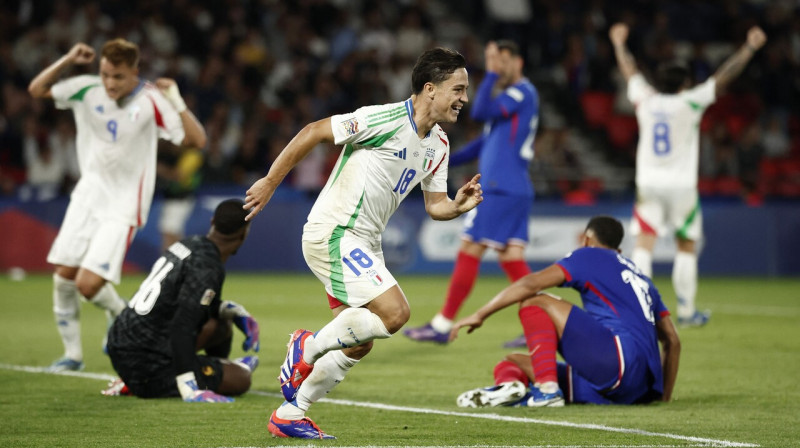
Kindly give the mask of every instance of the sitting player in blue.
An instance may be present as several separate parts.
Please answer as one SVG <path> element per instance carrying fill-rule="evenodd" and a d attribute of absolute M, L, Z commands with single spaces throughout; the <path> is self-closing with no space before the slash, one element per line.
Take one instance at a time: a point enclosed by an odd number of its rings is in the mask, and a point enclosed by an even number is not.
<path fill-rule="evenodd" d="M 549 267 L 524 277 L 501 292 L 473 314 L 455 323 L 450 338 L 455 339 L 460 328 L 467 327 L 469 333 L 481 326 L 490 315 L 515 303 L 520 303 L 519 313 L 530 355 L 514 354 L 499 363 L 494 370 L 495 386 L 467 391 L 458 397 L 458 406 L 469 407 L 506 405 L 529 406 L 562 406 L 566 403 L 629 404 L 670 400 L 677 375 L 681 343 L 655 285 L 632 262 L 620 254 L 619 246 L 623 237 L 623 224 L 610 216 L 597 216 L 590 220 L 582 237 L 581 247 Z M 556 286 L 573 288 L 580 292 L 583 308 L 541 291 Z M 557 349 L 567 363 L 556 363 Z M 659 348 L 659 341 L 663 352 L 663 364 Z M 530 381 L 530 391 L 525 387 Z"/>

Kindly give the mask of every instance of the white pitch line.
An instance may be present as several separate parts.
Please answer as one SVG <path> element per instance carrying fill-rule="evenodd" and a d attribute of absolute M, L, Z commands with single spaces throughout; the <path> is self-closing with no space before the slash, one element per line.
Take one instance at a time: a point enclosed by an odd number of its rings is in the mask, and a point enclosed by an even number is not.
<path fill-rule="evenodd" d="M 761 447 L 757 444 L 745 443 L 714 439 L 685 436 L 668 433 L 660 433 L 636 429 L 611 427 L 597 424 L 584 424 L 568 422 L 501 415 L 492 413 L 471 413 L 446 411 L 434 409 L 389 405 L 380 403 L 362 402 L 347 400 L 324 398 L 318 401 L 346 406 L 351 406 L 393 411 L 440 415 L 513 422 L 539 424 L 580 429 L 589 429 L 656 437 L 661 437 L 690 442 L 700 443 L 707 446 L 722 447 Z M 258 391 L 250 391 L 254 394 L 278 398 L 284 398 L 281 394 Z"/>
<path fill-rule="evenodd" d="M 696 446 L 750 448 L 760 447 L 759 444 L 737 442 L 725 440 L 685 436 L 668 433 L 660 433 L 637 429 L 627 428 L 620 428 L 596 424 L 586 424 L 522 417 L 509 416 L 491 413 L 476 413 L 456 412 L 433 409 L 391 405 L 386 404 L 326 398 L 321 398 L 320 402 L 329 403 L 339 405 L 377 409 L 390 411 L 418 413 L 511 422 L 538 424 L 579 429 L 586 429 L 631 434 L 654 437 L 660 437 L 700 444 Z M 49 372 L 46 367 L 23 366 L 0 363 L 0 369 L 33 373 L 41 373 L 109 381 L 115 379 L 113 375 L 87 372 Z M 284 398 L 281 394 L 259 391 L 250 391 L 251 394 L 275 398 Z M 476 445 L 471 447 L 482 448 L 490 446 L 482 445 Z M 582 445 L 570 445 L 569 447 L 585 447 Z M 612 446 L 596 445 L 598 447 L 610 448 Z M 543 447 L 551 448 L 556 446 L 548 445 Z M 567 448 L 565 445 L 558 448 Z"/>

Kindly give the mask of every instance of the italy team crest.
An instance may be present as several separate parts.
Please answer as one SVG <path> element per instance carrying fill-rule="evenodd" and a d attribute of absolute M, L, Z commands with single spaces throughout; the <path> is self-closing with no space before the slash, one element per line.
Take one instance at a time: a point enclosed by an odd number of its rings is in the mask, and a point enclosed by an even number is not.
<path fill-rule="evenodd" d="M 435 156 L 435 149 L 429 148 L 427 148 L 425 154 L 422 167 L 423 171 L 425 172 L 429 171 L 432 166 Z"/>

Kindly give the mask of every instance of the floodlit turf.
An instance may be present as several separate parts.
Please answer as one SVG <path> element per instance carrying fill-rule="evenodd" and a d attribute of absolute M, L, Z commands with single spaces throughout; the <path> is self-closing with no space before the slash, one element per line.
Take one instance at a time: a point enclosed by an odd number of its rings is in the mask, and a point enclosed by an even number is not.
<path fill-rule="evenodd" d="M 330 396 L 330 400 L 316 404 L 308 414 L 326 431 L 340 438 L 312 444 L 336 446 L 747 446 L 782 447 L 799 445 L 800 388 L 797 384 L 800 358 L 800 281 L 787 279 L 703 279 L 699 289 L 699 305 L 714 310 L 710 324 L 704 329 L 680 329 L 684 349 L 673 403 L 630 407 L 569 406 L 559 409 L 511 409 L 465 410 L 455 406 L 455 397 L 464 390 L 490 384 L 492 367 L 506 352 L 499 345 L 521 332 L 514 309 L 498 313 L 473 335 L 464 334 L 449 347 L 413 343 L 401 335 L 376 343 L 373 351 Z M 12 370 L 10 366 L 45 366 L 61 354 L 61 345 L 53 322 L 50 275 L 30 276 L 20 283 L 0 278 L 0 364 L 0 447 L 218 447 L 308 445 L 307 441 L 271 438 L 265 429 L 269 413 L 282 402 L 276 378 L 290 332 L 299 327 L 317 330 L 331 318 L 322 289 L 313 275 L 229 275 L 222 296 L 243 303 L 261 324 L 261 365 L 255 374 L 253 392 L 229 404 L 189 404 L 176 400 L 153 400 L 100 396 L 105 380 L 87 377 L 70 377 Z M 412 304 L 411 326 L 422 324 L 437 310 L 447 286 L 446 277 L 410 277 L 399 274 L 398 279 Z M 100 348 L 105 316 L 91 305 L 82 305 L 83 341 L 87 373 L 114 374 Z M 507 284 L 502 277 L 483 277 L 479 280 L 465 311 L 472 311 Z M 142 277 L 127 276 L 117 290 L 130 298 Z M 666 277 L 656 281 L 669 306 L 674 307 L 671 285 Z M 236 334 L 233 356 L 240 356 L 241 334 Z M 570 301 L 578 297 L 570 291 L 560 290 Z"/>

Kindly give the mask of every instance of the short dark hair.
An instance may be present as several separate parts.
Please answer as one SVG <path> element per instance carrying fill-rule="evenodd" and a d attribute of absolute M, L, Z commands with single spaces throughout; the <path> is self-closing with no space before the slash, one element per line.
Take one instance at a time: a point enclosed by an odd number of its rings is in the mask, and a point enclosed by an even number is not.
<path fill-rule="evenodd" d="M 449 78 L 457 69 L 466 67 L 466 60 L 459 52 L 446 48 L 438 47 L 427 50 L 419 56 L 412 72 L 412 94 L 419 94 L 426 83 L 430 82 L 434 84 L 439 84 Z"/>
<path fill-rule="evenodd" d="M 614 217 L 603 215 L 592 217 L 585 229 L 593 231 L 595 237 L 603 246 L 618 250 L 624 236 L 624 231 L 622 223 Z"/>
<path fill-rule="evenodd" d="M 521 56 L 519 45 L 515 42 L 510 40 L 499 40 L 495 42 L 499 51 L 507 51 L 513 56 L 517 57 Z"/>
<path fill-rule="evenodd" d="M 656 88 L 659 92 L 667 94 L 674 94 L 679 92 L 681 88 L 689 78 L 689 71 L 686 66 L 676 63 L 666 63 L 659 66 L 656 72 L 655 80 Z"/>
<path fill-rule="evenodd" d="M 138 45 L 122 38 L 116 38 L 105 43 L 101 50 L 101 56 L 107 59 L 112 64 L 116 66 L 121 64 L 125 64 L 132 68 L 136 68 L 139 61 L 140 54 Z"/>
<path fill-rule="evenodd" d="M 249 211 L 243 209 L 244 203 L 241 199 L 229 199 L 222 202 L 216 207 L 213 219 L 213 226 L 218 232 L 224 235 L 232 235 L 250 223 L 244 220 Z"/>

